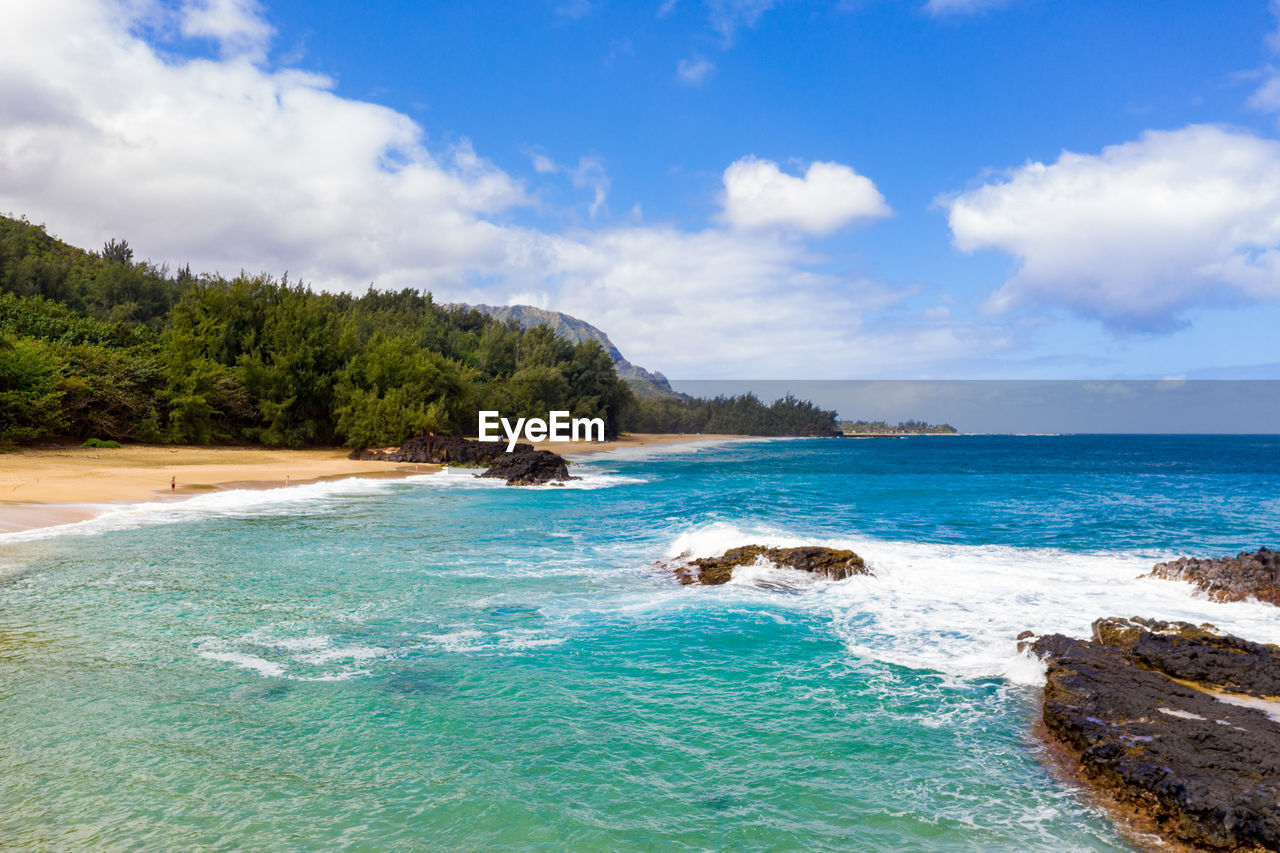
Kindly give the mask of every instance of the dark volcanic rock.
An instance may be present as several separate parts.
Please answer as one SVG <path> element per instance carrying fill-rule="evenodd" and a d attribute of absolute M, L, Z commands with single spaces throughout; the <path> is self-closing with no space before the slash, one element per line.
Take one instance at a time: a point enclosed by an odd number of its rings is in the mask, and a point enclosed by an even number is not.
<path fill-rule="evenodd" d="M 407 439 L 400 447 L 392 450 L 365 449 L 355 450 L 349 458 L 360 460 L 461 465 L 477 465 L 488 464 L 507 454 L 505 442 L 480 442 L 453 435 L 422 435 Z M 514 453 L 533 451 L 531 444 L 516 444 Z"/>
<path fill-rule="evenodd" d="M 1280 607 L 1280 553 L 1264 547 L 1255 552 L 1242 552 L 1234 558 L 1184 558 L 1156 565 L 1149 576 L 1191 582 L 1213 599 L 1220 601 L 1237 601 L 1254 598 Z"/>
<path fill-rule="evenodd" d="M 682 584 L 718 585 L 726 583 L 731 579 L 734 568 L 752 564 L 761 557 L 781 568 L 788 568 L 840 580 L 854 575 L 871 574 L 862 559 L 852 551 L 815 546 L 784 548 L 749 545 L 731 549 L 718 557 L 687 560 L 673 569 Z"/>
<path fill-rule="evenodd" d="M 1273 696 L 1280 648 L 1251 643 L 1204 626 L 1139 620 L 1106 619 L 1095 622 L 1093 642 L 1053 634 L 1035 640 L 1031 646 L 1048 664 L 1042 717 L 1049 737 L 1067 750 L 1083 778 L 1120 805 L 1144 819 L 1165 838 L 1209 850 L 1280 850 L 1280 725 L 1263 710 L 1238 704 L 1248 698 Z M 1233 690 L 1225 699 L 1188 681 Z"/>
<path fill-rule="evenodd" d="M 536 485 L 551 482 L 561 482 L 578 478 L 569 476 L 566 460 L 554 453 L 544 450 L 530 450 L 504 455 L 494 461 L 490 468 L 479 476 L 505 479 L 508 485 Z"/>

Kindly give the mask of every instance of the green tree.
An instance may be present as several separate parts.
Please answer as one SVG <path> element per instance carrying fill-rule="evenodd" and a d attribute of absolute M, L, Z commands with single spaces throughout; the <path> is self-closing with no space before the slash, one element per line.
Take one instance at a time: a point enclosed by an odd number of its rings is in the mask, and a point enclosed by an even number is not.
<path fill-rule="evenodd" d="M 456 363 L 436 353 L 418 348 L 404 337 L 378 337 L 373 340 L 365 351 L 355 356 L 346 367 L 336 389 L 337 431 L 348 446 L 360 447 L 394 445 L 415 434 L 430 431 L 445 433 L 461 432 L 475 416 L 475 396 L 469 372 Z"/>
<path fill-rule="evenodd" d="M 59 433 L 66 426 L 61 406 L 64 366 L 47 345 L 31 339 L 16 339 L 0 336 L 0 442 L 28 442 Z"/>

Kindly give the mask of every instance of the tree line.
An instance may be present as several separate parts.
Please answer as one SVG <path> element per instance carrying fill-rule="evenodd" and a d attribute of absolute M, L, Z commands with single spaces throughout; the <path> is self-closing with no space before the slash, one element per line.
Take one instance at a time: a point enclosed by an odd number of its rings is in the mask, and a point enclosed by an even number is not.
<path fill-rule="evenodd" d="M 604 420 L 609 437 L 622 432 L 718 432 L 767 435 L 806 434 L 834 429 L 835 414 L 789 397 L 767 406 L 752 395 L 708 400 L 638 399 L 616 374 L 609 355 L 597 342 L 569 343 L 544 326 L 525 330 L 475 311 L 441 306 L 427 293 L 410 290 L 353 294 L 316 292 L 301 284 L 267 275 L 203 276 L 135 260 L 126 241 L 112 240 L 96 253 L 72 247 L 23 219 L 0 217 L 0 443 L 26 443 L 59 438 L 92 438 L 163 443 L 248 443 L 272 446 L 387 446 L 424 432 L 475 434 L 477 410 L 490 409 L 519 417 L 545 416 L 552 409 Z"/>
<path fill-rule="evenodd" d="M 844 420 L 838 424 L 840 431 L 853 434 L 957 434 L 957 429 L 949 424 L 930 424 L 926 422 L 917 420 L 906 420 L 892 425 L 882 420 L 870 421 L 861 420 L 853 421 Z"/>

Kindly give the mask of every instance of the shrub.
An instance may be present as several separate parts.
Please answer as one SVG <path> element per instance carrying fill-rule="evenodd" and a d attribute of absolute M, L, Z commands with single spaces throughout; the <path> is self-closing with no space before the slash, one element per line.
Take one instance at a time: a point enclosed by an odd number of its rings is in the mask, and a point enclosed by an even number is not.
<path fill-rule="evenodd" d="M 84 442 L 83 447 L 89 448 L 108 449 L 119 449 L 121 446 L 120 442 L 112 440 L 104 440 L 96 438 L 90 438 Z"/>

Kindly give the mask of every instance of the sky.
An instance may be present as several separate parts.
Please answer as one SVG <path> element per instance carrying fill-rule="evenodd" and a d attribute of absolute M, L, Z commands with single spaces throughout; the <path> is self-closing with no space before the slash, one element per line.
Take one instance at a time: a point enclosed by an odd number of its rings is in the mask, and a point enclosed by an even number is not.
<path fill-rule="evenodd" d="M 71 243 L 91 248 L 124 237 L 139 257 L 208 273 L 269 272 L 329 290 L 424 288 L 442 302 L 524 303 L 566 312 L 600 326 L 631 361 L 680 379 L 1280 379 L 1280 3 L 1099 0 L 534 0 L 462 3 L 247 0 L 0 0 L 0 212 L 26 217 Z"/>

